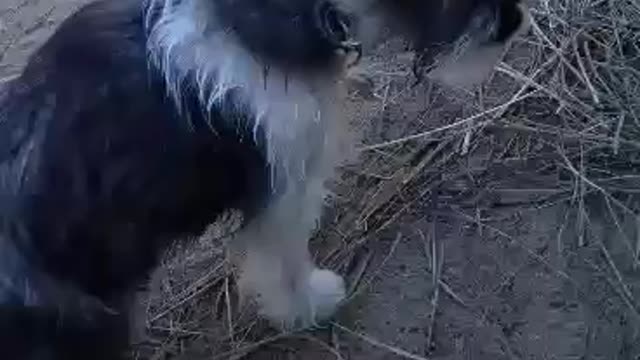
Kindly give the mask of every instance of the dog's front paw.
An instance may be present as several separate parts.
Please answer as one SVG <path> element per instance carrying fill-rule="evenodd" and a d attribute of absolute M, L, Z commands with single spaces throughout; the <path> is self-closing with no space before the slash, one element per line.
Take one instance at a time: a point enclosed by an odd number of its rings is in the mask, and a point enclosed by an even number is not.
<path fill-rule="evenodd" d="M 312 315 L 314 322 L 325 320 L 334 314 L 340 302 L 345 299 L 346 294 L 344 281 L 340 275 L 328 270 L 314 269 L 310 275 L 309 280 L 309 299 L 311 307 Z"/>
<path fill-rule="evenodd" d="M 260 314 L 269 320 L 275 326 L 283 330 L 292 330 L 312 327 L 329 318 L 335 313 L 339 304 L 345 297 L 345 287 L 343 278 L 332 271 L 326 270 L 314 269 L 304 277 L 291 281 L 300 285 L 292 287 L 286 286 L 287 282 L 278 281 L 277 276 L 272 278 L 263 273 L 259 281 L 248 284 L 245 280 L 240 282 L 240 288 L 243 293 L 253 295 L 257 301 Z M 251 289 L 252 291 L 244 290 L 242 289 Z"/>

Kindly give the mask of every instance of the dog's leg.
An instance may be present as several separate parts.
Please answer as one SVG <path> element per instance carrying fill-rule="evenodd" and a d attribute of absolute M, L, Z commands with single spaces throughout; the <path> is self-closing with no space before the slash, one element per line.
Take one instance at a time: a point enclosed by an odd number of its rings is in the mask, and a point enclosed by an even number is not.
<path fill-rule="evenodd" d="M 287 328 L 311 326 L 333 314 L 338 304 L 345 296 L 343 279 L 332 271 L 318 269 L 313 263 L 308 248 L 308 240 L 317 223 L 322 209 L 323 193 L 321 185 L 317 184 L 314 192 L 313 185 L 305 186 L 304 191 L 290 192 L 274 201 L 270 206 L 247 225 L 237 237 L 231 240 L 229 248 L 234 261 L 239 267 L 239 287 L 242 295 L 255 297 L 260 307 L 261 314 L 277 325 Z"/>

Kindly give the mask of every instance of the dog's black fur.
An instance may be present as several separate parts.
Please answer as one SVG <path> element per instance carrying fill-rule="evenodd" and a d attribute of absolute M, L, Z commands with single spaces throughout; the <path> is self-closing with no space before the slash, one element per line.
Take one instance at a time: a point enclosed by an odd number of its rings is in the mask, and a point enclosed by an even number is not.
<path fill-rule="evenodd" d="M 0 322 L 27 332 L 9 337 L 13 330 L 7 327 L 0 336 L 3 352 L 20 338 L 34 351 L 33 358 L 40 358 L 43 347 L 32 344 L 32 336 L 38 336 L 61 359 L 76 359 L 71 354 L 80 352 L 77 358 L 118 358 L 114 352 L 106 353 L 94 344 L 119 336 L 126 327 L 120 319 L 125 313 L 122 295 L 138 284 L 153 266 L 169 241 L 183 235 L 197 234 L 222 211 L 229 208 L 249 209 L 261 202 L 266 191 L 267 166 L 261 149 L 240 143 L 235 129 L 218 126 L 213 133 L 207 126 L 221 116 L 243 116 L 239 114 L 223 114 L 223 108 L 210 115 L 213 121 L 194 111 L 188 122 L 180 118 L 168 99 L 162 82 L 147 61 L 140 3 L 136 1 L 119 0 L 95 2 L 69 18 L 40 50 L 32 56 L 21 77 L 9 84 L 2 105 L 0 120 L 1 191 L 2 195 L 2 262 L 7 261 L 6 247 L 14 247 L 21 264 L 4 270 L 1 275 L 7 286 L 0 289 L 0 298 L 10 295 L 0 314 Z M 49 292 L 67 289 L 97 300 L 83 313 L 71 303 L 62 300 L 66 295 Z M 29 296 L 34 297 L 33 304 L 25 304 Z"/>
<path fill-rule="evenodd" d="M 137 0 L 100 0 L 82 8 L 63 23 L 56 32 L 29 60 L 20 77 L 7 84 L 0 96 L 0 347 L 6 359 L 122 359 L 127 345 L 128 294 L 146 277 L 171 239 L 196 234 L 226 209 L 240 209 L 250 216 L 260 210 L 270 199 L 269 168 L 261 135 L 257 139 L 243 106 L 215 107 L 207 114 L 202 112 L 193 84 L 183 83 L 183 99 L 193 103 L 186 114 L 179 112 L 168 96 L 164 78 L 148 59 L 142 3 Z M 336 47 L 347 37 L 335 23 L 348 23 L 352 14 L 342 14 L 322 0 L 213 0 L 225 23 L 246 47 L 267 61 L 300 69 L 321 69 L 334 61 Z M 432 1 L 388 1 L 385 10 L 408 22 L 420 46 L 454 40 L 478 3 L 508 4 L 516 1 L 480 0 L 465 2 L 455 23 L 421 21 L 421 14 L 428 14 Z M 498 30 L 494 39 L 501 42 L 508 30 Z"/>

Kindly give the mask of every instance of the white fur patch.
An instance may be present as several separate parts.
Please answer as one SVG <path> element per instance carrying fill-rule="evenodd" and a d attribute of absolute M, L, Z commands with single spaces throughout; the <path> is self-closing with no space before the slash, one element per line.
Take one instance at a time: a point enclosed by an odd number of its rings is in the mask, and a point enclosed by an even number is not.
<path fill-rule="evenodd" d="M 345 298 L 346 294 L 344 280 L 332 271 L 316 269 L 310 275 L 309 280 L 309 284 L 311 296 L 312 306 L 314 310 L 314 319 L 322 320 L 331 316 L 334 312 L 338 304 Z"/>
<path fill-rule="evenodd" d="M 180 111 L 184 105 L 181 86 L 188 77 L 194 77 L 200 102 L 206 109 L 222 105 L 231 89 L 240 97 L 237 101 L 248 104 L 252 115 L 255 136 L 261 127 L 266 136 L 268 160 L 280 173 L 273 174 L 274 183 L 287 179 L 287 184 L 294 185 L 311 177 L 329 177 L 340 152 L 338 141 L 341 137 L 337 125 L 341 122 L 337 97 L 340 73 L 331 67 L 323 74 L 288 74 L 281 69 L 271 67 L 265 78 L 265 66 L 236 39 L 232 32 L 217 25 L 215 11 L 206 0 L 186 0 L 175 6 L 172 0 L 150 0 L 147 6 L 148 50 L 151 61 L 163 72 L 170 96 Z M 154 9 L 162 12 L 157 20 L 151 21 Z"/>

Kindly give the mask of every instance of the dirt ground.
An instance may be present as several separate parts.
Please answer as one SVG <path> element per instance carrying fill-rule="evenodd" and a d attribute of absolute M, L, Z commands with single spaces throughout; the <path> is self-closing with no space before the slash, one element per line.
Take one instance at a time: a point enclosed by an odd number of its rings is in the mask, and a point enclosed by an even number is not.
<path fill-rule="evenodd" d="M 437 131 L 398 146 L 384 142 L 426 132 L 466 119 L 507 102 L 523 84 L 501 73 L 480 91 L 447 90 L 431 83 L 412 87 L 402 47 L 390 41 L 365 60 L 364 68 L 377 79 L 374 94 L 353 94 L 348 113 L 355 128 L 363 128 L 362 153 L 358 161 L 343 167 L 333 186 L 334 191 L 324 224 L 312 245 L 319 261 L 347 275 L 355 294 L 333 322 L 319 330 L 279 335 L 254 318 L 251 309 L 237 308 L 232 279 L 220 245 L 222 227 L 214 227 L 203 238 L 176 246 L 151 281 L 149 292 L 140 295 L 134 358 L 141 359 L 423 359 L 461 360 L 564 359 L 640 359 L 640 318 L 636 298 L 640 288 L 640 272 L 627 244 L 640 240 L 635 213 L 612 217 L 601 200 L 575 202 L 575 192 L 566 189 L 567 180 L 552 171 L 539 171 L 548 159 L 533 155 L 548 152 L 549 142 L 534 131 L 524 135 L 512 129 L 498 128 L 491 122 L 467 122 L 456 132 Z M 47 38 L 59 22 L 83 1 L 79 0 L 4 0 L 0 6 L 0 80 L 16 75 L 28 55 Z M 542 109 L 536 99 L 526 99 L 500 109 L 494 117 L 523 117 L 548 111 L 550 119 L 555 110 Z M 505 62 L 524 73 L 531 57 L 525 42 L 511 50 Z M 586 225 L 582 213 L 590 214 Z"/>

